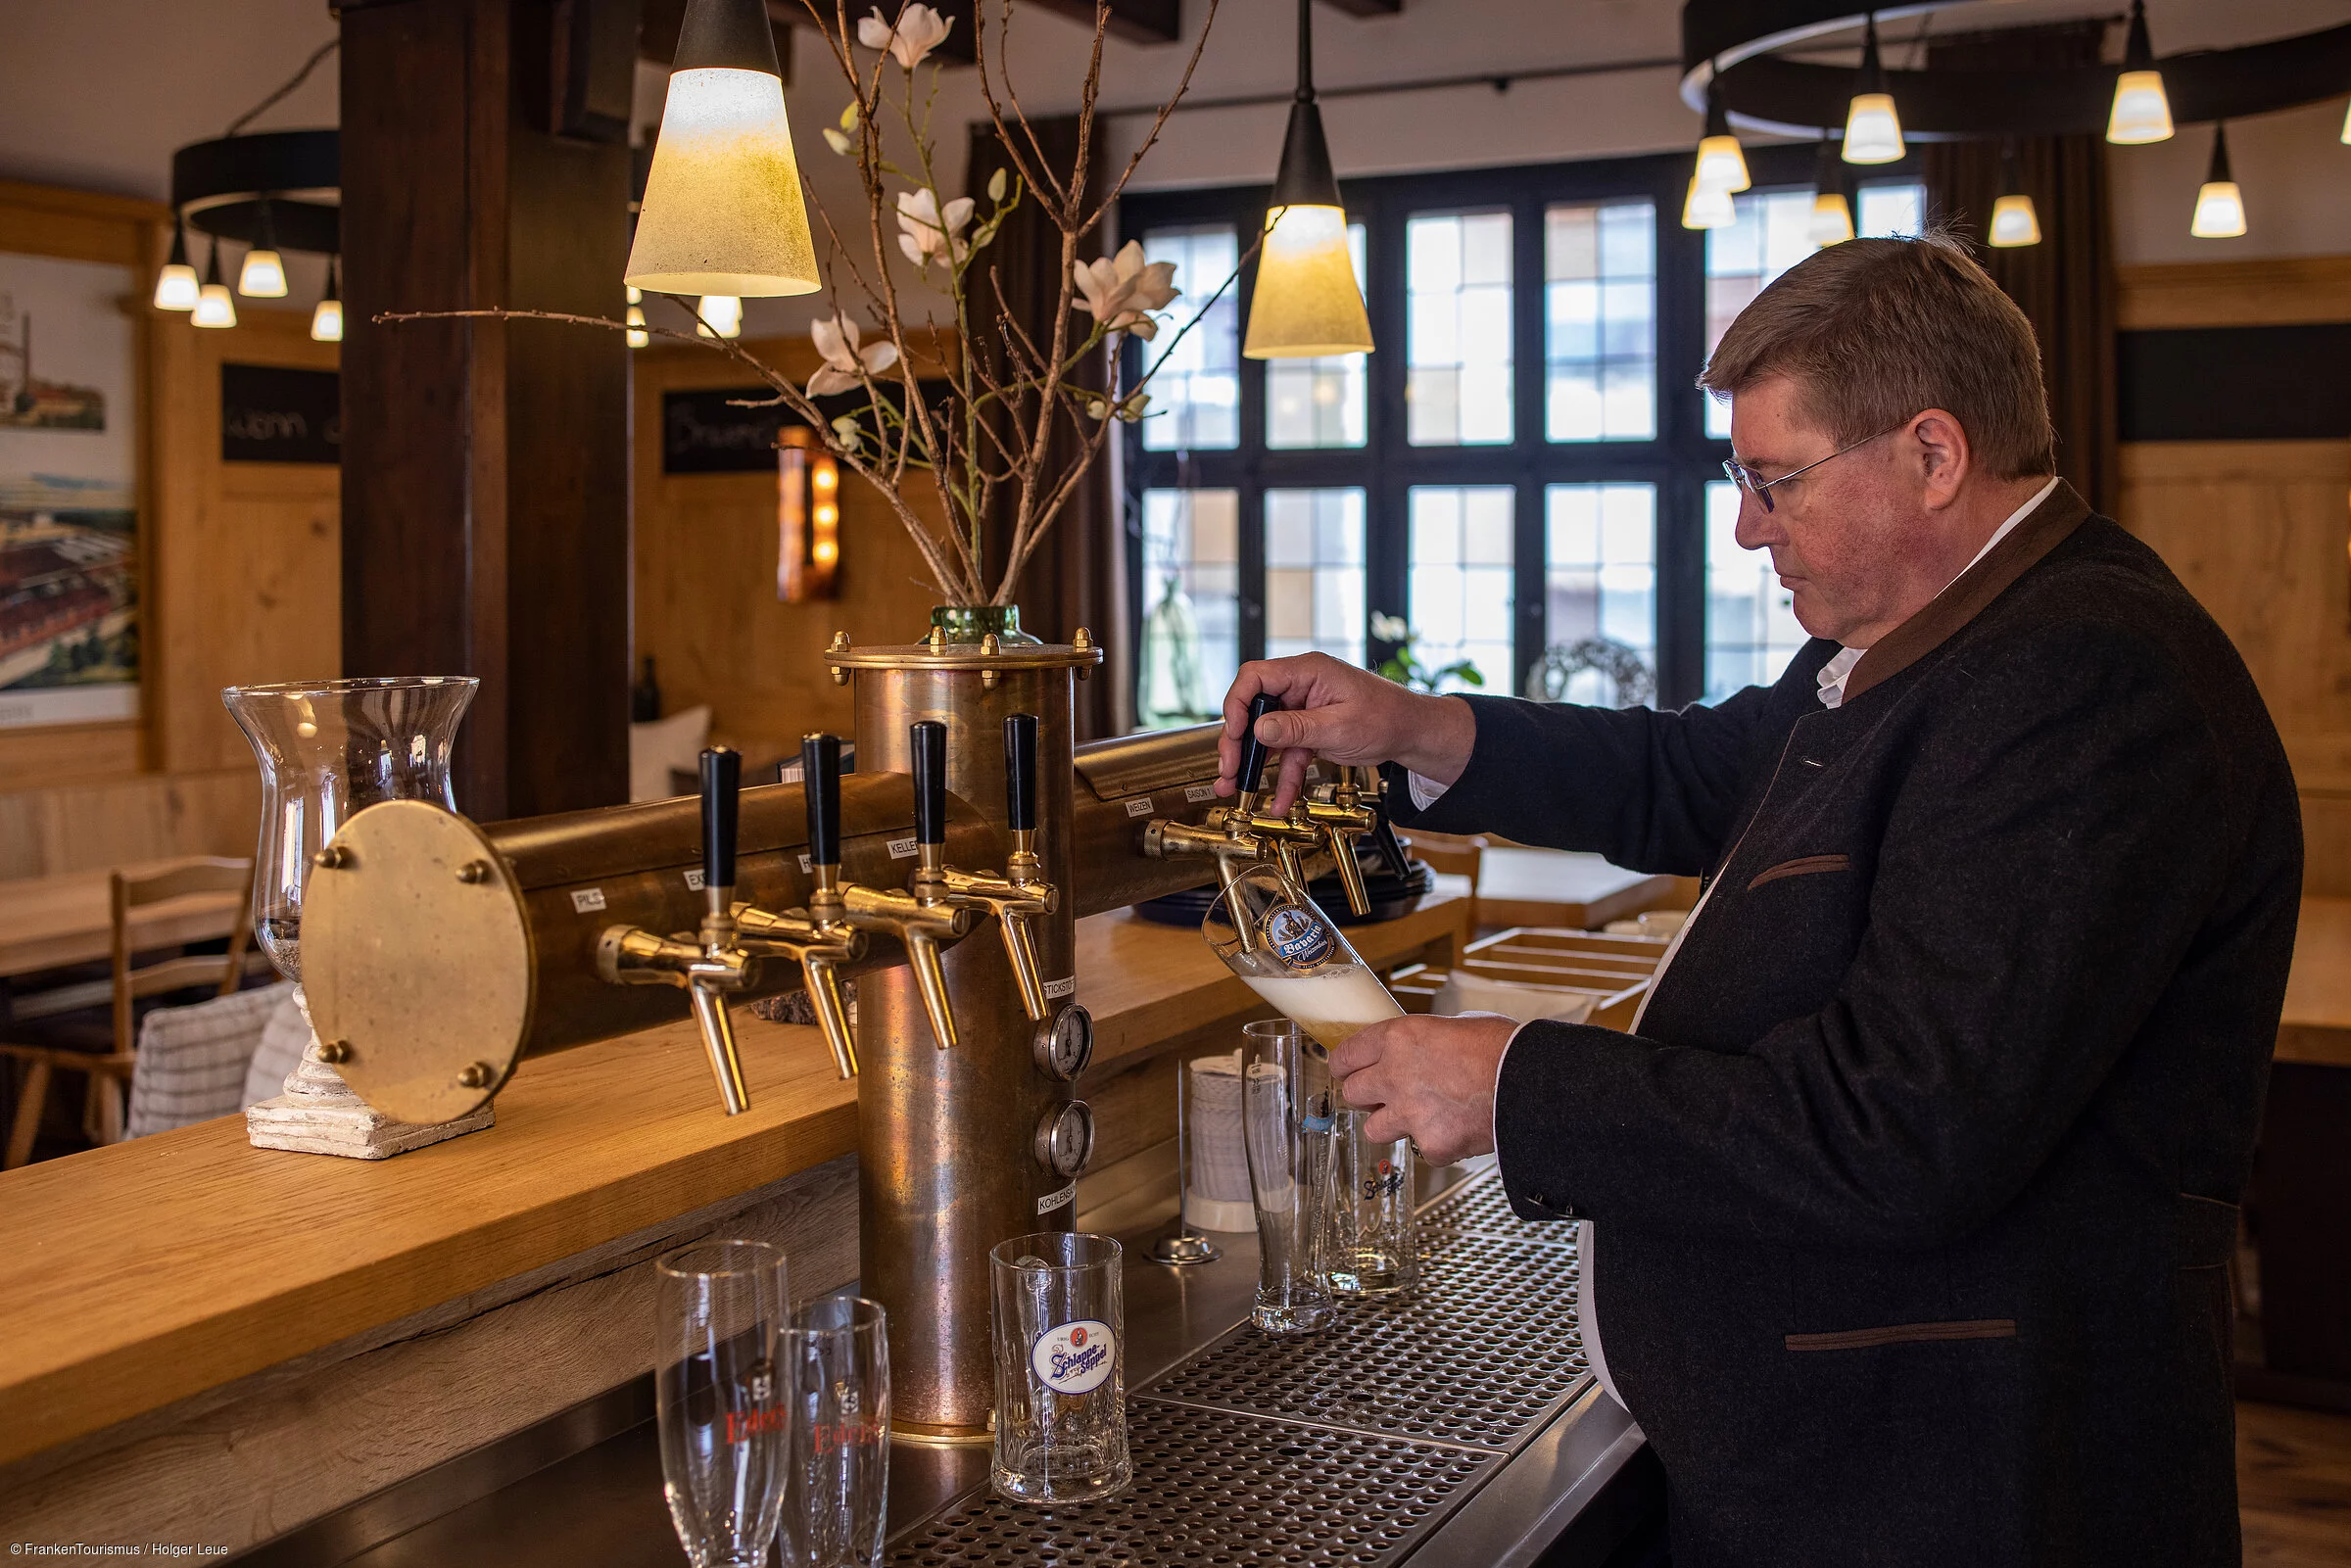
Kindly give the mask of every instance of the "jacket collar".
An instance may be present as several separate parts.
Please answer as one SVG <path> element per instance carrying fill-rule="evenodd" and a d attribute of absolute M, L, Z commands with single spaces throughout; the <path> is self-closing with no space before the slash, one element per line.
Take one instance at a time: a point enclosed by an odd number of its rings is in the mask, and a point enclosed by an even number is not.
<path fill-rule="evenodd" d="M 1926 605 L 1876 643 L 1862 656 L 1845 683 L 1843 700 L 1845 704 L 1909 667 L 1957 633 L 2090 516 L 2088 504 L 2062 479 L 2048 497 L 1980 559 Z"/>

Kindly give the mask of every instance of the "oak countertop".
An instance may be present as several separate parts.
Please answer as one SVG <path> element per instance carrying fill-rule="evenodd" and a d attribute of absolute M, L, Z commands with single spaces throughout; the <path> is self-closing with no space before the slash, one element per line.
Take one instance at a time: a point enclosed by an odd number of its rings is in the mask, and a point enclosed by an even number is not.
<path fill-rule="evenodd" d="M 763 1022 L 741 1010 L 737 1019 L 752 1108 L 738 1117 L 721 1116 L 700 1040 L 687 1021 L 527 1062 L 498 1098 L 495 1128 L 377 1163 L 252 1149 L 240 1116 L 0 1173 L 0 1464 L 8 1463 L 850 1153 L 856 1148 L 855 1085 L 837 1079 L 817 1029 Z M 1259 1006 L 1192 930 L 1151 925 L 1117 911 L 1079 922 L 1080 998 L 1096 1017 L 1098 1065 L 1136 1059 L 1191 1030 Z M 1459 935 L 1461 902 L 1435 897 L 1405 919 L 1349 929 L 1366 961 L 1383 969 Z"/>

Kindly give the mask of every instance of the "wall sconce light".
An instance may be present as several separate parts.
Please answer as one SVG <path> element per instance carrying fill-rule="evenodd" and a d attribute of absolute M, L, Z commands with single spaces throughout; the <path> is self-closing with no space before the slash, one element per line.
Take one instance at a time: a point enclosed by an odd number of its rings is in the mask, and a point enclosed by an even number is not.
<path fill-rule="evenodd" d="M 777 597 L 780 601 L 796 603 L 833 598 L 840 551 L 839 467 L 815 431 L 800 425 L 786 425 L 778 433 L 779 475 Z"/>

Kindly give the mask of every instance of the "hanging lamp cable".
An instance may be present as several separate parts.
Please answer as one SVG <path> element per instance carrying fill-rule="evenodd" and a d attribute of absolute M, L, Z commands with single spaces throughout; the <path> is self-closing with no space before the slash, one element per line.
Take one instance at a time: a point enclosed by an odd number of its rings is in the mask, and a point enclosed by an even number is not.
<path fill-rule="evenodd" d="M 234 138 L 250 123 L 297 90 L 308 78 L 316 67 L 339 48 L 340 41 L 339 37 L 329 40 L 313 52 L 292 77 L 253 108 L 230 123 L 222 138 Z"/>

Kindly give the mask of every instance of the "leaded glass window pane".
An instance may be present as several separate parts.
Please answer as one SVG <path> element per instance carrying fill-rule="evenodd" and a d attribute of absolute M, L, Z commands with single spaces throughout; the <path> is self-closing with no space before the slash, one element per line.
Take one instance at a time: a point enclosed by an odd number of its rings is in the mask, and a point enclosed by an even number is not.
<path fill-rule="evenodd" d="M 1739 488 L 1725 480 L 1706 485 L 1706 636 L 1703 700 L 1715 702 L 1746 687 L 1775 683 L 1791 657 L 1810 640 L 1795 617 L 1792 594 L 1779 584 L 1768 549 L 1744 550 L 1734 538 L 1740 503 Z"/>
<path fill-rule="evenodd" d="M 1205 722 L 1218 716 L 1239 663 L 1239 496 L 1235 490 L 1154 489 L 1143 492 L 1143 586 L 1144 623 L 1137 682 L 1137 720 L 1142 729 L 1158 729 Z"/>
<path fill-rule="evenodd" d="M 1407 221 L 1408 440 L 1418 446 L 1508 444 L 1512 438 L 1511 218 L 1509 213 L 1416 215 Z"/>
<path fill-rule="evenodd" d="M 1655 206 L 1648 202 L 1551 207 L 1546 214 L 1547 436 L 1553 442 L 1654 439 L 1655 434 Z"/>
<path fill-rule="evenodd" d="M 1415 656 L 1431 671 L 1465 658 L 1483 675 L 1486 689 L 1508 693 L 1515 689 L 1512 666 L 1514 490 L 1511 485 L 1413 488 L 1408 493 L 1410 546 L 1409 621 L 1415 636 Z M 1470 685 L 1456 678 L 1442 683 L 1443 689 L 1463 689 Z"/>
<path fill-rule="evenodd" d="M 1147 261 L 1176 262 L 1174 283 L 1181 292 L 1167 310 L 1156 340 L 1139 345 L 1146 364 L 1160 363 L 1149 384 L 1150 411 L 1141 424 L 1142 446 L 1150 451 L 1227 450 L 1239 445 L 1239 313 L 1234 291 L 1227 289 L 1188 332 L 1182 332 L 1236 268 L 1238 258 L 1236 232 L 1228 225 L 1153 230 L 1142 237 Z"/>
<path fill-rule="evenodd" d="M 1365 663 L 1367 608 L 1365 490 L 1353 488 L 1269 490 L 1265 495 L 1267 656 L 1279 657 L 1319 650 L 1358 665 Z"/>
<path fill-rule="evenodd" d="M 1553 484 L 1546 489 L 1546 585 L 1549 645 L 1561 651 L 1586 639 L 1605 639 L 1630 648 L 1650 673 L 1649 696 L 1654 696 L 1656 651 L 1655 491 L 1652 485 L 1632 483 Z M 1594 669 L 1570 674 L 1558 694 L 1561 700 L 1614 706 L 1620 702 L 1616 685 Z"/>

